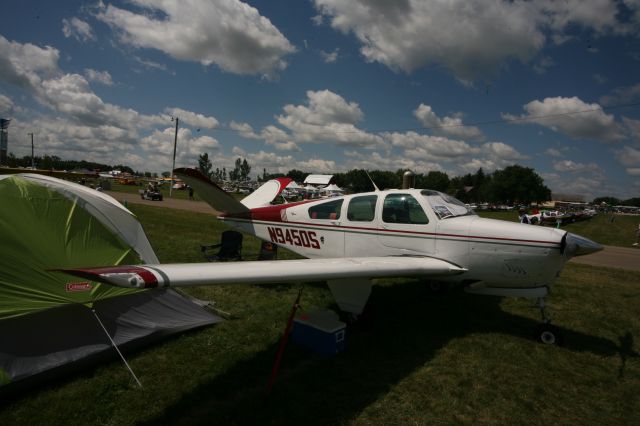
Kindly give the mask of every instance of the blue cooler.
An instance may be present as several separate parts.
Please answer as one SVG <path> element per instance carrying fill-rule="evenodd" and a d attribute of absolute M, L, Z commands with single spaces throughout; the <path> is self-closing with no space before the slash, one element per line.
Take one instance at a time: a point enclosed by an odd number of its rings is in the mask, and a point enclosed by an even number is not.
<path fill-rule="evenodd" d="M 294 323 L 291 335 L 292 340 L 298 344 L 304 346 L 317 353 L 323 356 L 333 356 L 343 351 L 345 346 L 345 340 L 346 324 L 338 320 L 338 315 L 332 311 L 327 310 L 325 311 L 312 311 L 308 313 L 299 315 L 294 319 Z"/>

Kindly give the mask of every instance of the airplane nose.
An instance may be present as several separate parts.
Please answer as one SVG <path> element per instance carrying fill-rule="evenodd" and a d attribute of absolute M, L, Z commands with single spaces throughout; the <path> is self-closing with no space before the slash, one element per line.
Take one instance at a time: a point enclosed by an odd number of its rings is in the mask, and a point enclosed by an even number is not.
<path fill-rule="evenodd" d="M 577 234 L 567 233 L 563 239 L 563 252 L 568 257 L 580 256 L 590 254 L 602 250 L 603 246 L 593 241 L 578 235 Z"/>

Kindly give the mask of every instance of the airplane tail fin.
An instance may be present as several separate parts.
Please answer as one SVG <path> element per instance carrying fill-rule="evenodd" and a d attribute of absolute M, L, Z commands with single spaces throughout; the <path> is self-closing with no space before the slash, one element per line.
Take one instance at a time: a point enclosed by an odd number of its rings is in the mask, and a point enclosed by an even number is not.
<path fill-rule="evenodd" d="M 240 201 L 243 205 L 250 209 L 266 206 L 277 197 L 292 180 L 292 179 L 284 177 L 270 180 Z"/>
<path fill-rule="evenodd" d="M 248 212 L 253 208 L 267 206 L 292 180 L 288 178 L 279 178 L 268 181 L 252 193 L 240 201 L 237 200 L 226 192 L 215 183 L 196 169 L 186 168 L 179 168 L 174 170 L 174 174 L 193 188 L 200 198 L 201 198 L 216 210 L 220 212 L 235 214 Z"/>

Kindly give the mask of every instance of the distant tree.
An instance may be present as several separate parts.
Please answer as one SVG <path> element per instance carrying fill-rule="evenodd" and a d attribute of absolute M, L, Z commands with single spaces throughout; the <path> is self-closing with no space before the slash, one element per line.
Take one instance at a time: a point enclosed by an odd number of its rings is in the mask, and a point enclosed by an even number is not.
<path fill-rule="evenodd" d="M 593 200 L 593 204 L 602 204 L 603 202 L 607 204 L 608 205 L 621 205 L 621 201 L 619 199 L 612 197 L 598 197 Z"/>
<path fill-rule="evenodd" d="M 235 162 L 235 166 L 234 169 L 229 172 L 229 179 L 234 182 L 240 180 L 241 173 L 240 170 L 242 163 L 241 159 L 237 158 Z"/>
<path fill-rule="evenodd" d="M 304 182 L 305 179 L 308 174 L 299 170 L 293 169 L 292 169 L 287 172 L 286 177 L 290 178 L 296 182 L 300 183 Z"/>
<path fill-rule="evenodd" d="M 489 191 L 492 197 L 491 201 L 512 203 L 517 202 L 523 203 L 540 202 L 550 200 L 551 196 L 551 192 L 549 188 L 545 186 L 543 180 L 532 168 L 528 168 L 517 165 L 511 165 L 502 170 L 498 170 L 493 173 L 491 186 Z"/>
<path fill-rule="evenodd" d="M 635 197 L 626 200 L 622 200 L 621 203 L 621 205 L 629 206 L 633 206 L 640 207 L 640 199 L 639 197 Z"/>
<path fill-rule="evenodd" d="M 203 174 L 208 177 L 211 177 L 212 162 L 209 158 L 208 153 L 204 153 L 200 155 L 199 154 L 198 163 L 198 170 Z"/>
<path fill-rule="evenodd" d="M 165 178 L 167 178 L 171 176 L 171 173 L 169 171 L 165 171 L 160 174 Z"/>
<path fill-rule="evenodd" d="M 374 188 L 365 170 L 359 169 L 353 169 L 345 173 L 339 173 L 334 175 L 334 180 L 337 185 L 343 188 L 348 188 L 350 191 L 355 193 L 372 191 Z"/>
<path fill-rule="evenodd" d="M 450 180 L 447 174 L 443 172 L 437 171 L 431 171 L 425 175 L 421 175 L 423 174 L 416 175 L 416 187 L 419 188 L 430 189 L 444 192 L 448 191 Z"/>
<path fill-rule="evenodd" d="M 244 181 L 249 180 L 249 176 L 251 171 L 251 166 L 250 166 L 245 158 L 240 165 L 240 179 Z"/>
<path fill-rule="evenodd" d="M 267 173 L 266 169 L 263 169 L 263 172 L 262 177 L 258 177 L 258 181 L 265 182 L 269 180 L 281 177 L 284 177 L 285 175 L 281 173 L 277 173 L 271 174 L 272 173 Z"/>
<path fill-rule="evenodd" d="M 398 174 L 390 171 L 379 171 L 378 170 L 369 172 L 369 175 L 378 188 L 382 190 L 385 189 L 400 188 L 402 181 Z M 368 176 L 366 180 L 369 180 Z"/>

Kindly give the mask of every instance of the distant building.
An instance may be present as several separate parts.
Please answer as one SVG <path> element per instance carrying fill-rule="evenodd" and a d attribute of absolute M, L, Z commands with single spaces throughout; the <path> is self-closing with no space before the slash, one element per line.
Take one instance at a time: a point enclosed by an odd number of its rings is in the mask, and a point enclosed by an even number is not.
<path fill-rule="evenodd" d="M 309 175 L 304 179 L 304 184 L 315 186 L 324 186 L 322 187 L 329 185 L 333 176 L 334 175 Z"/>

